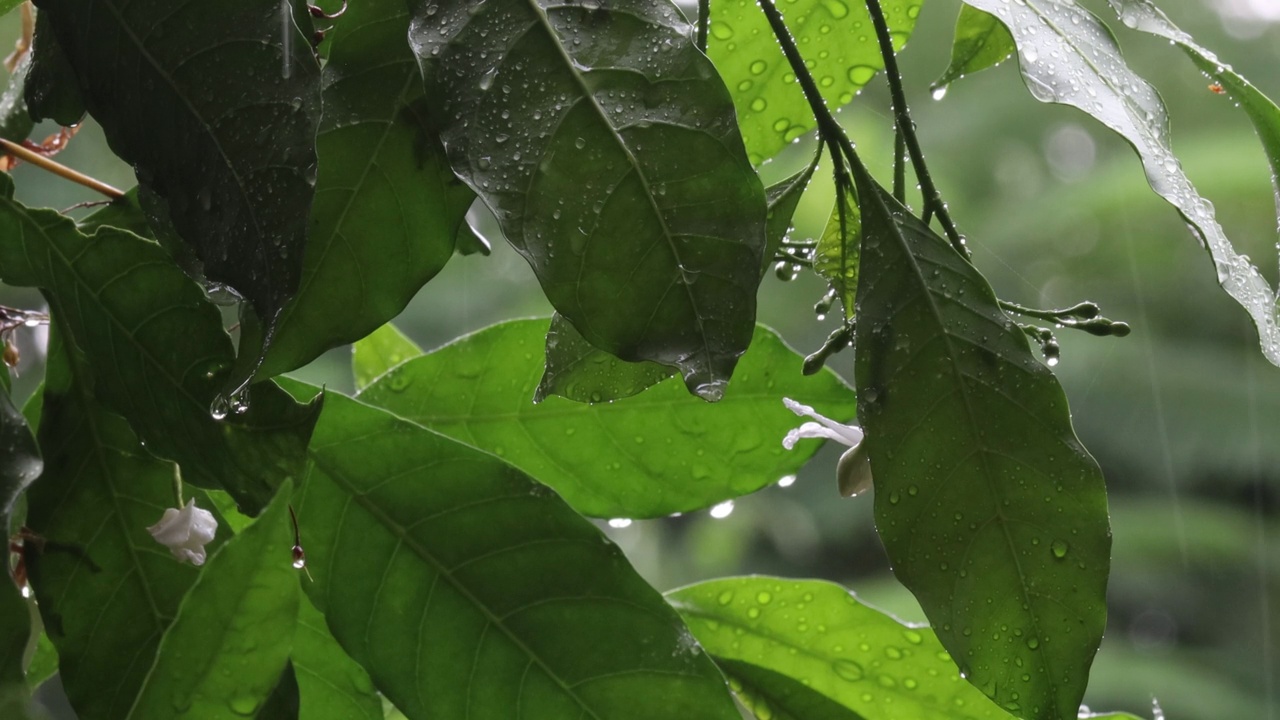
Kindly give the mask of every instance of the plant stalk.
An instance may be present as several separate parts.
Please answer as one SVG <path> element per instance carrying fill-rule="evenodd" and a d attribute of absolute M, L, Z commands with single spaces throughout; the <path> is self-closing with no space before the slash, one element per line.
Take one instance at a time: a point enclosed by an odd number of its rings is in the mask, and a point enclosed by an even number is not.
<path fill-rule="evenodd" d="M 76 171 L 19 144 L 0 138 L 0 148 L 6 153 L 52 173 L 102 194 L 114 200 L 125 196 L 124 192 L 114 187 Z"/>

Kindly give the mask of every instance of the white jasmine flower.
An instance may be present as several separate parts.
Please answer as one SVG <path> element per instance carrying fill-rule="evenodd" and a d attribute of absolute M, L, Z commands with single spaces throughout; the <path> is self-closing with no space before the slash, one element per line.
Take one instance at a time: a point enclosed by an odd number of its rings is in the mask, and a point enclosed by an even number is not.
<path fill-rule="evenodd" d="M 218 523 L 210 512 L 196 507 L 192 498 L 183 508 L 167 508 L 158 523 L 147 528 L 155 540 L 168 547 L 176 559 L 198 566 L 202 565 L 206 559 L 205 545 L 213 540 Z"/>
<path fill-rule="evenodd" d="M 799 427 L 789 431 L 781 443 L 788 450 L 793 449 L 799 439 L 813 438 L 834 440 L 848 447 L 838 462 L 837 472 L 839 489 L 842 495 L 849 497 L 857 495 L 871 488 L 872 484 L 871 470 L 868 457 L 862 442 L 864 434 L 860 427 L 836 422 L 816 412 L 812 407 L 801 404 L 789 398 L 783 398 L 784 405 L 798 416 L 811 418 L 815 421 L 804 423 Z"/>

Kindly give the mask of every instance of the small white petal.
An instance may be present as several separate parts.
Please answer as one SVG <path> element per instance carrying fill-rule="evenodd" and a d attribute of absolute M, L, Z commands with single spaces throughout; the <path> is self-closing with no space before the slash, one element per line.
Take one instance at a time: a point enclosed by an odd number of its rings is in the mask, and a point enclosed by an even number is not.
<path fill-rule="evenodd" d="M 177 560 L 202 566 L 206 558 L 205 545 L 213 540 L 216 533 L 217 523 L 211 512 L 196 507 L 193 498 L 181 509 L 172 508 L 166 509 L 160 521 L 147 529 L 156 541 L 168 547 Z"/>
<path fill-rule="evenodd" d="M 794 446 L 796 439 L 808 437 L 831 439 L 851 447 L 856 447 L 862 440 L 864 436 L 863 431 L 857 426 L 841 424 L 816 412 L 812 407 L 799 403 L 789 398 L 783 398 L 784 405 L 798 416 L 813 418 L 817 423 L 806 423 L 796 430 L 791 431 L 784 441 L 784 445 L 789 449 Z M 817 424 L 831 432 L 822 434 L 812 428 Z M 792 433 L 798 433 L 793 439 Z M 791 444 L 787 445 L 789 439 Z"/>

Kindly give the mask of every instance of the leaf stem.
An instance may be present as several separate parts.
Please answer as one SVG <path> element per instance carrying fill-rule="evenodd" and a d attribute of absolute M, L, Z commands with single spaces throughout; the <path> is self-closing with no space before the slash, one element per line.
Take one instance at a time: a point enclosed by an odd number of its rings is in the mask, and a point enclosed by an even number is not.
<path fill-rule="evenodd" d="M 0 138 L 0 148 L 6 153 L 59 176 L 100 193 L 114 200 L 124 197 L 124 192 L 107 184 L 78 172 L 29 149 L 19 144 Z"/>
<path fill-rule="evenodd" d="M 696 34 L 695 43 L 698 50 L 705 54 L 707 50 L 707 36 L 709 24 L 710 6 L 710 0 L 698 0 L 698 17 L 696 27 Z"/>
<path fill-rule="evenodd" d="M 901 204 L 906 205 L 905 192 L 905 167 L 904 156 L 906 155 L 904 135 L 900 127 L 895 125 L 895 138 L 893 167 L 894 171 L 893 182 L 893 196 Z"/>
<path fill-rule="evenodd" d="M 928 170 L 905 97 L 901 74 L 897 64 L 891 36 L 879 0 L 866 0 L 866 5 L 875 29 L 885 67 L 885 74 L 890 90 L 896 125 L 909 153 L 915 173 L 920 184 L 924 202 L 924 219 L 926 224 L 931 214 L 936 215 L 948 239 L 956 250 L 966 259 L 970 258 L 970 253 L 956 227 Z"/>

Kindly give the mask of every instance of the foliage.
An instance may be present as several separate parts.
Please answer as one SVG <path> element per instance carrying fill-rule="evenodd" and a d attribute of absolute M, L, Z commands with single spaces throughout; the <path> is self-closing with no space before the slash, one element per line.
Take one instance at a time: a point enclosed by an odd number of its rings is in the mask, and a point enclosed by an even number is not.
<path fill-rule="evenodd" d="M 897 60 L 921 14 L 917 0 L 710 2 L 700 18 L 666 0 L 362 0 L 355 2 L 40 0 L 0 104 L 0 130 L 12 155 L 108 194 L 112 202 L 88 215 L 43 207 L 0 178 L 0 282 L 41 292 L 49 312 L 0 306 L 0 337 L 12 366 L 31 326 L 50 324 L 42 387 L 21 413 L 6 381 L 0 388 L 0 502 L 18 550 L 0 594 L 0 704 L 17 706 L 54 671 L 80 718 L 788 718 L 792 720 L 1076 718 L 1106 624 L 1112 536 L 1102 470 L 1077 437 L 1055 366 L 1062 334 L 1128 335 L 1091 301 L 1049 311 L 1002 300 L 978 268 L 926 161 Z M 661 595 L 599 524 L 701 512 L 793 478 L 819 450 L 813 436 L 846 443 L 838 474 L 873 478 L 875 528 L 901 587 L 914 596 L 930 625 L 904 624 L 833 583 L 759 576 L 711 579 Z M 1280 365 L 1280 307 L 1265 276 L 1233 246 L 1173 152 L 1165 103 L 1126 63 L 1108 26 L 1072 0 L 966 0 L 936 93 L 1015 54 L 1033 98 L 1080 108 L 1133 146 L 1152 188 L 1175 208 L 1213 258 L 1222 288 L 1249 312 L 1268 360 Z M 467 218 L 477 200 L 535 275 L 554 316 L 493 324 L 426 353 L 390 322 L 455 256 L 487 245 Z M 1243 107 L 1273 168 L 1280 168 L 1280 108 L 1145 0 L 1111 0 L 1123 24 L 1172 41 Z M 768 268 L 786 281 L 809 269 L 822 288 L 820 318 L 841 302 L 829 339 L 807 357 L 756 320 Z M 37 121 L 78 124 L 86 114 L 138 182 L 123 193 L 45 158 L 61 145 L 28 140 Z M 836 115 L 882 70 L 890 90 L 895 156 L 884 178 Z M 185 498 L 213 512 L 220 525 L 203 567 L 179 564 L 146 530 Z M 281 376 L 351 342 L 353 397 Z M 812 240 L 791 236 L 793 217 L 832 171 L 833 209 Z M 787 146 L 813 135 L 817 150 L 801 157 Z M 828 366 L 852 356 L 852 383 Z M 909 205 L 908 170 L 919 184 L 918 211 Z M 801 427 L 783 397 L 815 418 Z M 799 159 L 790 175 L 765 166 Z M 238 319 L 217 306 L 239 301 Z"/>

